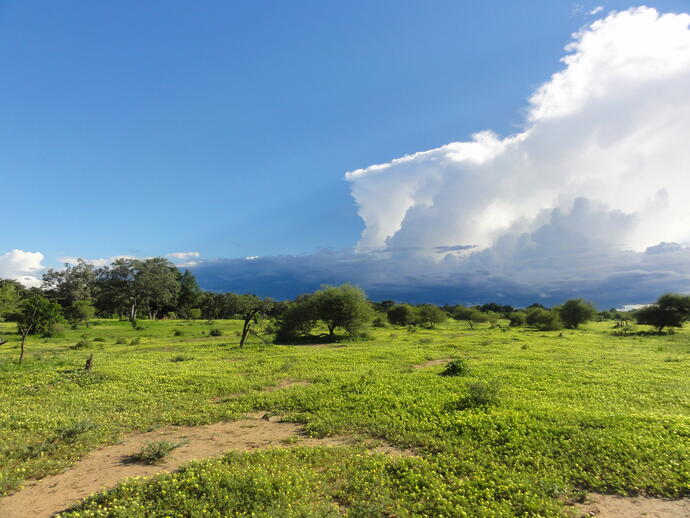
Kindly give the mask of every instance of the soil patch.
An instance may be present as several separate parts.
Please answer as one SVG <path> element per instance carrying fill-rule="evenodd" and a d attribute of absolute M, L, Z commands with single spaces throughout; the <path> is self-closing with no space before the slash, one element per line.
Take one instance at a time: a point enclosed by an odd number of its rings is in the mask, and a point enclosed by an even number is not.
<path fill-rule="evenodd" d="M 120 443 L 93 451 L 62 473 L 26 483 L 25 487 L 16 493 L 0 500 L 0 517 L 5 518 L 47 518 L 74 505 L 77 501 L 99 491 L 113 487 L 125 477 L 147 477 L 162 472 L 173 472 L 182 464 L 197 459 L 219 456 L 229 450 L 251 450 L 270 447 L 303 446 L 342 446 L 360 444 L 372 452 L 401 456 L 414 455 L 411 451 L 398 449 L 374 440 L 362 442 L 350 437 L 311 438 L 306 435 L 302 426 L 294 423 L 280 422 L 280 418 L 263 412 L 255 412 L 240 420 L 200 426 L 167 426 L 151 432 L 127 434 Z M 162 464 L 150 465 L 131 463 L 132 456 L 139 452 L 147 441 L 183 442 L 180 447 L 176 448 Z M 283 387 L 300 382 L 285 380 Z"/>
<path fill-rule="evenodd" d="M 413 366 L 415 369 L 419 369 L 433 366 L 442 365 L 443 365 L 453 360 L 450 358 L 446 358 L 444 359 L 440 359 L 432 360 L 419 364 Z"/>
<path fill-rule="evenodd" d="M 268 388 L 263 389 L 263 392 L 271 392 L 293 386 L 302 386 L 309 385 L 309 381 L 300 380 L 296 380 L 289 378 L 280 381 L 275 385 L 267 387 Z"/>
<path fill-rule="evenodd" d="M 613 495 L 589 494 L 586 503 L 576 505 L 574 516 L 581 517 L 614 518 L 690 518 L 690 499 L 673 500 L 645 497 L 625 497 Z"/>

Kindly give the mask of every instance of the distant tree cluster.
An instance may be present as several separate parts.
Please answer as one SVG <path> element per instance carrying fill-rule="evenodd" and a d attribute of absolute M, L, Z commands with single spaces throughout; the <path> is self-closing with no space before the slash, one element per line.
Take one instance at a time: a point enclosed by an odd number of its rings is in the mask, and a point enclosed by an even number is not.
<path fill-rule="evenodd" d="M 597 311 L 593 304 L 582 299 L 572 299 L 550 309 L 537 302 L 521 310 L 492 302 L 476 306 L 419 304 L 413 305 L 387 300 L 371 303 L 362 290 L 353 285 L 325 286 L 315 292 L 298 296 L 292 301 L 280 302 L 250 294 L 204 292 L 199 287 L 193 274 L 187 270 L 183 272 L 165 258 L 156 257 L 141 260 L 121 258 L 106 266 L 96 267 L 82 260 L 58 270 L 50 269 L 44 274 L 41 288 L 26 289 L 17 281 L 0 279 L 0 320 L 14 320 L 21 339 L 20 360 L 24 354 L 26 337 L 33 334 L 52 336 L 64 321 L 73 327 L 86 326 L 96 317 L 127 319 L 136 327 L 138 318 L 237 319 L 244 321 L 239 344 L 243 347 L 250 335 L 260 336 L 256 331 L 259 323 L 269 320 L 279 341 L 321 336 L 333 341 L 339 331 L 350 337 L 363 336 L 370 325 L 383 328 L 389 324 L 408 327 L 412 331 L 418 326 L 433 328 L 451 317 L 473 329 L 480 323 L 499 328 L 508 323 L 511 327 L 527 326 L 540 330 L 576 329 L 582 324 L 592 320 L 616 320 L 616 327 L 624 327 L 627 334 L 630 321 L 653 326 L 659 334 L 665 329 L 680 327 L 690 319 L 690 296 L 666 293 L 655 302 L 630 313 L 613 309 Z"/>

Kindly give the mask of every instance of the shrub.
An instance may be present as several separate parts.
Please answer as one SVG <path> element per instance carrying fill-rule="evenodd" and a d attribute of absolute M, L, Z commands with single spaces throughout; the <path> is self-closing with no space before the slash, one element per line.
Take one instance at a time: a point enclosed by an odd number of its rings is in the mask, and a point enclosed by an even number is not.
<path fill-rule="evenodd" d="M 223 335 L 223 333 L 221 329 L 217 328 L 214 328 L 209 331 L 209 335 L 214 337 L 218 337 Z"/>
<path fill-rule="evenodd" d="M 178 355 L 173 357 L 169 360 L 172 362 L 180 362 L 194 359 L 192 356 Z"/>
<path fill-rule="evenodd" d="M 87 348 L 91 345 L 89 341 L 87 340 L 80 340 L 80 341 L 73 345 L 68 348 L 72 350 L 77 350 Z"/>
<path fill-rule="evenodd" d="M 428 338 L 422 338 L 419 340 L 419 344 L 422 345 L 427 345 L 432 343 L 433 341 L 432 339 L 427 337 Z"/>
<path fill-rule="evenodd" d="M 540 308 L 531 308 L 526 315 L 526 323 L 531 326 L 543 331 L 554 330 L 558 330 L 562 328 L 562 324 L 559 316 L 557 312 Z"/>
<path fill-rule="evenodd" d="M 117 338 L 117 339 L 115 343 L 119 345 L 122 345 L 127 343 L 127 342 L 126 338 L 122 337 Z"/>
<path fill-rule="evenodd" d="M 106 342 L 106 339 L 102 337 L 97 337 L 92 340 L 95 342 Z"/>
<path fill-rule="evenodd" d="M 563 324 L 567 327 L 573 329 L 577 328 L 581 324 L 590 320 L 596 315 L 596 310 L 593 304 L 582 299 L 570 299 L 557 308 L 557 311 Z"/>
<path fill-rule="evenodd" d="M 461 406 L 464 408 L 473 408 L 493 406 L 499 403 L 500 395 L 500 385 L 495 382 L 489 382 L 481 381 L 470 383 L 467 388 L 467 394 L 461 401 Z"/>
<path fill-rule="evenodd" d="M 522 311 L 516 311 L 507 315 L 511 327 L 517 327 L 521 326 L 525 324 L 526 314 Z"/>
<path fill-rule="evenodd" d="M 65 334 L 65 326 L 56 323 L 51 325 L 44 331 L 43 336 L 49 338 L 63 337 Z"/>
<path fill-rule="evenodd" d="M 82 420 L 60 428 L 57 433 L 58 437 L 63 441 L 68 443 L 72 443 L 76 442 L 77 438 L 81 435 L 97 428 L 97 427 L 93 422 L 86 420 Z"/>
<path fill-rule="evenodd" d="M 175 330 L 173 334 L 175 336 L 183 336 L 183 332 L 180 330 Z"/>
<path fill-rule="evenodd" d="M 137 338 L 133 338 L 130 342 L 130 345 L 139 345 L 141 341 L 141 340 L 138 336 Z"/>
<path fill-rule="evenodd" d="M 145 464 L 154 464 L 162 462 L 174 449 L 182 445 L 182 441 L 177 443 L 164 440 L 160 440 L 158 441 L 148 441 L 140 452 L 132 456 L 133 461 Z"/>
<path fill-rule="evenodd" d="M 373 326 L 379 328 L 383 328 L 387 327 L 388 323 L 388 320 L 385 314 L 383 314 L 379 313 L 374 319 L 372 323 Z"/>
<path fill-rule="evenodd" d="M 441 373 L 442 376 L 465 376 L 470 374 L 471 370 L 467 362 L 461 359 L 457 359 L 452 361 L 447 364 L 445 369 Z"/>

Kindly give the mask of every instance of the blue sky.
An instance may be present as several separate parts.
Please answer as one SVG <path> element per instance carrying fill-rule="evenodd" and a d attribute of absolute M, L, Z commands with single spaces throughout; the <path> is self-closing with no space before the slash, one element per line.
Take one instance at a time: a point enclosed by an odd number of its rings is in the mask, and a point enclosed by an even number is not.
<path fill-rule="evenodd" d="M 599 3 L 538 1 L 212 2 L 40 2 L 0 1 L 0 67 L 4 71 L 0 89 L 0 161 L 5 219 L 0 240 L 0 253 L 13 249 L 42 252 L 45 266 L 55 266 L 59 257 L 149 256 L 196 250 L 205 259 L 311 253 L 322 248 L 345 249 L 356 245 L 365 226 L 344 173 L 452 142 L 468 141 L 475 132 L 488 128 L 502 136 L 520 131 L 527 116 L 527 98 L 558 69 L 572 33 L 608 11 L 630 8 L 628 2 L 606 2 L 596 15 L 589 14 Z M 686 1 L 657 1 L 653 6 L 663 12 L 687 10 Z"/>

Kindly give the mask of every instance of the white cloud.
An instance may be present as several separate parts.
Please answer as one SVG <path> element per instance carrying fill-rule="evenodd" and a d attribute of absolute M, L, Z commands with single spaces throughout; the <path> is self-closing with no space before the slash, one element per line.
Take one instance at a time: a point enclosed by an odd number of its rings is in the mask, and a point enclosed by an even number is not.
<path fill-rule="evenodd" d="M 200 252 L 176 252 L 172 253 L 166 254 L 167 257 L 170 257 L 174 259 L 181 260 L 187 260 L 200 257 Z"/>
<path fill-rule="evenodd" d="M 597 6 L 588 12 L 589 15 L 595 15 L 603 11 L 605 7 L 601 6 Z"/>
<path fill-rule="evenodd" d="M 68 264 L 73 265 L 77 264 L 80 259 L 86 263 L 98 268 L 112 264 L 115 260 L 120 259 L 136 259 L 137 257 L 129 255 L 118 255 L 105 258 L 98 258 L 84 259 L 76 257 L 71 256 L 63 257 L 58 258 L 58 261 L 64 264 Z"/>
<path fill-rule="evenodd" d="M 193 260 L 200 257 L 200 252 L 192 251 L 194 252 L 177 252 L 166 254 L 166 256 L 172 258 L 176 265 L 177 266 L 183 268 L 193 267 L 199 264 L 199 260 Z"/>
<path fill-rule="evenodd" d="M 591 279 L 594 267 L 609 275 L 650 258 L 640 252 L 660 242 L 690 244 L 690 145 L 690 16 L 686 14 L 659 14 L 656 10 L 642 7 L 608 15 L 575 34 L 563 60 L 565 68 L 536 90 L 529 101 L 528 118 L 522 131 L 502 139 L 488 130 L 475 134 L 471 142 L 459 142 L 347 173 L 353 195 L 365 226 L 357 248 L 360 253 L 375 252 L 391 257 L 406 256 L 408 260 L 434 259 L 436 265 L 451 263 L 456 274 L 480 271 L 507 276 L 515 282 L 548 284 L 570 279 Z M 461 245 L 478 245 L 475 249 L 448 251 Z"/>
<path fill-rule="evenodd" d="M 0 255 L 0 278 L 17 280 L 28 287 L 38 287 L 41 283 L 39 276 L 40 272 L 45 268 L 42 264 L 44 257 L 42 253 L 38 252 L 30 252 L 14 249 L 4 254 Z"/>

